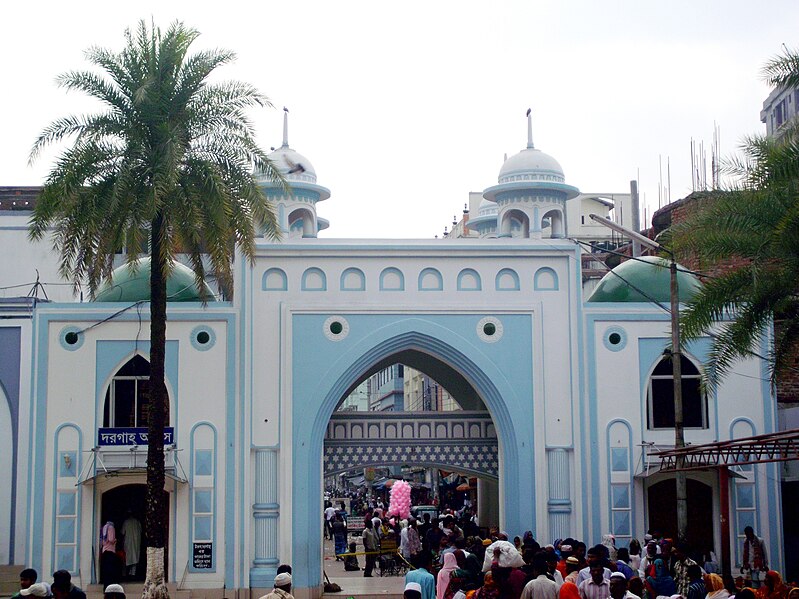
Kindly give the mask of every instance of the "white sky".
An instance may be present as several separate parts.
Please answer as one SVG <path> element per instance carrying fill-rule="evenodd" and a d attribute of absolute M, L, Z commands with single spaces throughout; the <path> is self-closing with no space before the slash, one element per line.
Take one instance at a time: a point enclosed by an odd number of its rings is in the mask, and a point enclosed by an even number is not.
<path fill-rule="evenodd" d="M 58 116 L 96 109 L 77 94 L 67 94 L 53 83 L 59 72 L 87 67 L 82 51 L 93 45 L 121 49 L 123 29 L 151 17 L 164 28 L 176 17 L 202 32 L 196 48 L 215 46 L 234 50 L 239 58 L 222 75 L 254 83 L 276 106 L 252 113 L 262 147 L 281 145 L 283 105 L 290 107 L 289 145 L 309 158 L 332 197 L 318 206 L 318 214 L 330 220 L 329 237 L 433 237 L 460 215 L 469 193 L 494 185 L 505 153 L 512 155 L 526 146 L 526 108 L 533 107 L 534 144 L 560 161 L 568 182 L 587 192 L 625 192 L 638 173 L 650 217 L 658 202 L 658 161 L 670 157 L 672 201 L 691 192 L 690 139 L 704 140 L 709 153 L 714 121 L 720 126 L 722 156 L 734 151 L 745 134 L 765 131 L 758 114 L 769 89 L 760 79 L 760 66 L 785 45 L 796 47 L 799 4 L 792 0 L 722 0 L 444 1 L 364 2 L 324 1 L 129 2 L 62 0 L 4 4 L 0 35 L 0 185 L 41 185 L 51 156 L 27 166 L 28 150 L 39 131 Z"/>

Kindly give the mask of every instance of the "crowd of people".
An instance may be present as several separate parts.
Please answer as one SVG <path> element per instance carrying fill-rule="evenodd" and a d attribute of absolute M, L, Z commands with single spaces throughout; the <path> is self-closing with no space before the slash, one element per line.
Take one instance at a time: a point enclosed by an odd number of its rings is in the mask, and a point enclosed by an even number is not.
<path fill-rule="evenodd" d="M 378 507 L 365 513 L 360 552 L 354 542 L 348 544 L 347 529 L 340 511 L 333 510 L 331 532 L 335 542 L 337 559 L 344 560 L 346 570 L 360 570 L 359 555 L 364 558 L 363 576 L 372 576 L 378 559 L 394 548 L 408 570 L 406 581 L 408 599 L 654 599 L 660 597 L 680 599 L 799 599 L 799 588 L 786 586 L 778 572 L 769 569 L 764 544 L 748 526 L 743 549 L 743 565 L 740 577 L 721 576 L 714 554 L 707 552 L 695 554 L 688 545 L 664 538 L 657 532 L 645 535 L 643 545 L 634 539 L 626 546 L 617 547 L 614 535 L 605 535 L 601 544 L 590 547 L 580 540 L 567 538 L 542 546 L 528 532 L 511 540 L 502 531 L 480 529 L 472 511 L 467 507 L 459 512 L 446 513 L 439 519 L 426 514 L 421 520 L 392 518 Z"/>

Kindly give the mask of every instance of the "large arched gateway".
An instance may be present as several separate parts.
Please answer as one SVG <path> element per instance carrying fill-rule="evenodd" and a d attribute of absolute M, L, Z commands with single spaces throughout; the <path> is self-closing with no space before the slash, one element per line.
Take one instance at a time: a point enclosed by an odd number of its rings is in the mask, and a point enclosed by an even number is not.
<path fill-rule="evenodd" d="M 520 240 L 448 242 L 446 249 L 426 242 L 405 242 L 401 248 L 367 241 L 352 247 L 348 242 L 305 241 L 301 243 L 261 244 L 256 265 L 242 267 L 239 297 L 244 307 L 244 347 L 252 347 L 245 357 L 245 403 L 241 421 L 250 423 L 254 457 L 252 542 L 255 553 L 250 569 L 250 585 L 267 589 L 279 561 L 292 561 L 296 593 L 315 595 L 322 582 L 321 527 L 316 525 L 322 508 L 323 448 L 330 420 L 338 404 L 365 376 L 392 361 L 412 362 L 423 357 L 436 376 L 447 377 L 461 389 L 469 410 L 487 410 L 496 436 L 500 526 L 515 535 L 530 530 L 543 538 L 567 534 L 579 525 L 573 505 L 576 471 L 573 413 L 579 399 L 575 337 L 578 329 L 579 275 L 576 248 L 569 243 L 552 241 L 539 245 Z M 535 288 L 538 270 L 545 269 L 555 284 Z M 348 284 L 344 272 L 361 272 L 360 285 Z M 508 287 L 498 275 L 512 272 L 519 285 Z M 274 278 L 279 267 L 281 285 L 262 284 L 265 275 Z M 438 285 L 427 285 L 425 275 L 435 271 Z M 498 255 L 488 259 L 483 252 L 487 243 Z"/>
<path fill-rule="evenodd" d="M 480 316 L 420 315 L 413 318 L 381 315 L 350 314 L 338 316 L 349 325 L 350 351 L 330 350 L 339 355 L 319 377 L 312 376 L 313 369 L 327 361 L 323 355 L 319 364 L 311 364 L 308 359 L 295 363 L 293 431 L 293 517 L 298 523 L 318 521 L 322 496 L 320 456 L 328 422 L 333 411 L 346 391 L 366 369 L 388 356 L 407 349 L 418 349 L 452 365 L 473 385 L 485 402 L 496 424 L 500 448 L 500 518 L 505 527 L 512 530 L 535 529 L 535 493 L 533 456 L 534 434 L 532 411 L 523 409 L 523 397 L 532 397 L 531 360 L 521 351 L 511 363 L 499 364 L 496 344 L 488 344 L 483 348 L 465 343 L 458 333 L 475 332 Z M 308 583 L 321 577 L 319 550 L 322 532 L 320 528 L 299 525 L 292 528 L 293 548 L 308 548 L 294 553 L 293 562 L 298 573 L 297 584 L 302 584 L 301 572 L 309 572 Z M 303 326 L 322 328 L 326 319 L 308 316 L 299 318 L 295 339 L 304 355 L 315 344 L 314 354 L 321 354 L 312 334 Z M 530 329 L 529 317 L 509 317 L 508 326 L 521 330 Z M 511 382 L 511 373 L 517 373 L 515 384 Z M 315 413 L 313 418 L 303 416 Z"/>

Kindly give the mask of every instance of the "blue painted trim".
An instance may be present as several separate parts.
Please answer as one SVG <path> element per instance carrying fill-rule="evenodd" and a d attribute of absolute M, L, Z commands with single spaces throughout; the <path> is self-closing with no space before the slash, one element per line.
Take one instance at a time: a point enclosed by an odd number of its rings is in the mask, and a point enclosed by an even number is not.
<path fill-rule="evenodd" d="M 34 366 L 31 371 L 31 403 L 36 405 L 31 424 L 32 432 L 29 436 L 28 449 L 29 460 L 28 475 L 28 498 L 27 520 L 30 524 L 28 535 L 27 561 L 30 567 L 42 571 L 44 553 L 42 536 L 33 533 L 37 530 L 43 530 L 44 512 L 46 456 L 44 452 L 47 445 L 47 402 L 49 343 L 48 339 L 49 325 L 52 321 L 70 321 L 103 320 L 123 308 L 129 308 L 130 304 L 120 303 L 86 304 L 64 303 L 51 303 L 37 307 L 32 323 L 33 354 Z M 199 303 L 185 303 L 167 308 L 168 321 L 226 320 L 229 324 L 235 321 L 235 316 L 229 312 L 233 306 L 228 302 L 216 302 L 214 306 L 203 306 Z M 123 312 L 115 317 L 115 321 L 131 321 L 140 319 L 136 313 Z M 235 385 L 229 385 L 228 412 L 234 410 L 235 396 Z M 228 371 L 233 374 L 235 367 L 234 352 L 228 351 Z M 234 337 L 228 325 L 229 345 Z M 228 417 L 229 422 L 236 419 Z M 145 342 L 139 341 L 139 347 Z M 231 497 L 234 491 L 230 488 Z"/>
<path fill-rule="evenodd" d="M 303 273 L 301 281 L 301 291 L 327 291 L 327 281 L 325 272 L 321 269 L 316 267 L 308 267 Z M 318 275 L 320 278 L 319 286 L 311 287 L 308 283 L 308 278 L 313 275 Z"/>
<path fill-rule="evenodd" d="M 603 344 L 608 351 L 617 352 L 623 350 L 627 344 L 627 334 L 625 329 L 619 326 L 610 326 L 605 331 L 603 335 Z M 617 334 L 621 337 L 619 343 L 615 344 L 611 343 L 610 338 L 611 334 Z"/>
<path fill-rule="evenodd" d="M 457 291 L 481 291 L 482 287 L 481 276 L 477 271 L 471 268 L 464 268 L 459 273 L 457 277 Z M 466 284 L 470 281 L 471 281 L 467 287 Z"/>
<path fill-rule="evenodd" d="M 555 270 L 549 267 L 542 267 L 537 269 L 534 275 L 534 290 L 539 291 L 559 291 L 559 279 Z M 540 279 L 548 275 L 552 277 L 551 282 L 544 282 Z"/>
<path fill-rule="evenodd" d="M 192 346 L 199 351 L 207 351 L 216 345 L 216 333 L 210 326 L 204 325 L 199 325 L 192 330 L 190 334 L 190 341 Z M 198 336 L 201 332 L 208 333 L 209 339 L 206 343 L 200 343 Z"/>
<path fill-rule="evenodd" d="M 244 472 L 245 450 L 247 443 L 252 441 L 252 420 L 250 416 L 249 439 L 244 438 L 238 443 L 239 459 L 238 484 L 239 510 L 239 535 L 237 540 L 235 533 L 235 523 L 236 507 L 232 498 L 236 496 L 236 451 L 232 442 L 236 437 L 235 387 L 232 395 L 228 397 L 225 446 L 226 472 L 226 497 L 230 498 L 225 504 L 225 533 L 226 537 L 225 550 L 225 587 L 230 588 L 242 587 L 245 564 L 244 550 L 239 552 L 239 577 L 236 579 L 236 547 L 244 547 L 245 525 L 249 520 L 245 505 L 245 479 Z M 251 307 L 254 303 L 253 276 L 253 268 L 246 260 L 241 260 L 241 282 L 242 286 L 239 298 L 241 302 L 240 333 L 240 356 L 239 391 L 241 398 L 239 402 L 239 414 L 241 425 L 241 436 L 244 437 L 246 409 L 252 417 L 252 333 L 248 339 L 247 330 L 253 331 Z M 235 346 L 228 335 L 228 367 L 235 354 Z M 248 367 L 250 375 L 250 386 L 247 388 L 247 379 Z M 228 376 L 233 376 L 232 367 Z M 248 341 L 250 352 L 246 351 Z"/>
<path fill-rule="evenodd" d="M 419 291 L 443 291 L 444 287 L 443 277 L 439 270 L 435 268 L 429 267 L 421 270 L 419 274 L 417 287 Z M 431 275 L 434 279 L 434 283 L 425 285 L 424 279 Z"/>
<path fill-rule="evenodd" d="M 485 352 L 487 346 L 476 347 L 448 328 L 428 319 L 410 318 L 379 325 L 381 315 L 374 315 L 375 326 L 366 331 L 360 341 L 349 338 L 335 361 L 326 361 L 329 370 L 317 373 L 310 382 L 301 369 L 316 368 L 315 360 L 294 360 L 293 445 L 292 449 L 293 513 L 292 541 L 296 588 L 317 588 L 322 577 L 318 548 L 321 544 L 321 528 L 295 524 L 299 522 L 315 521 L 321 489 L 321 459 L 324 435 L 330 416 L 350 385 L 374 364 L 387 357 L 411 348 L 439 358 L 464 376 L 483 398 L 495 422 L 506 471 L 503 475 L 504 498 L 503 513 L 505 528 L 512 533 L 535 528 L 536 491 L 533 478 L 534 416 L 527 411 L 522 419 L 514 416 L 533 398 L 530 344 L 529 336 L 523 340 L 529 351 L 513 353 L 520 365 L 513 373 L 530 384 L 512 383 Z M 316 346 L 317 340 L 312 331 L 318 331 L 318 322 L 324 315 L 294 315 L 293 354 L 308 356 L 307 345 Z M 323 399 L 313 419 L 308 418 L 308 403 L 304 401 L 306 395 Z M 513 328 L 516 335 L 528 335 L 532 329 L 529 314 Z M 446 316 L 454 321 L 464 316 Z M 527 499 L 518 505 L 519 496 Z M 324 357 L 314 354 L 317 361 Z"/>
<path fill-rule="evenodd" d="M 138 354 L 149 362 L 150 344 L 149 339 L 145 341 L 115 340 L 96 340 L 95 372 L 95 412 L 94 429 L 95 433 L 100 426 L 98 423 L 103 419 L 106 394 L 113 379 L 121 368 Z M 165 382 L 167 390 L 169 409 L 169 421 L 175 430 L 175 438 L 178 438 L 179 424 L 178 377 L 179 367 L 179 344 L 177 340 L 172 339 L 166 341 L 165 360 Z M 94 438 L 93 445 L 98 443 Z"/>
<path fill-rule="evenodd" d="M 590 484 L 591 494 L 599 494 L 599 467 L 598 458 L 599 454 L 598 439 L 598 400 L 597 393 L 595 348 L 596 342 L 595 337 L 596 319 L 588 315 L 587 322 L 587 346 L 589 355 L 588 360 L 588 420 L 589 442 L 588 446 L 583 448 L 583 454 L 586 455 L 584 462 L 583 481 L 590 477 Z M 602 538 L 599 502 L 590 502 L 591 508 L 591 538 L 597 541 Z M 589 531 L 587 525 L 583 533 L 586 543 L 590 546 L 588 539 Z M 590 456 L 591 462 L 590 466 L 587 462 Z M 591 473 L 588 477 L 586 470 Z"/>
<path fill-rule="evenodd" d="M 734 556 L 738 565 L 740 562 L 739 555 L 740 547 L 739 537 L 744 535 L 739 526 L 738 509 L 738 498 L 737 488 L 740 483 L 738 479 L 729 478 L 733 486 L 731 494 L 732 508 L 734 516 L 734 522 L 732 523 Z M 758 465 L 752 465 L 752 469 L 747 480 L 744 484 L 751 484 L 753 487 L 753 496 L 754 508 L 753 512 L 755 525 L 758 524 L 757 520 L 761 517 L 760 508 L 760 497 Z M 734 433 L 735 425 L 739 423 L 744 423 L 748 425 L 750 429 L 749 433 L 741 436 L 753 436 L 757 434 L 757 428 L 753 421 L 746 417 L 738 417 L 731 422 L 729 426 L 729 439 L 741 438 Z M 766 553 L 769 560 L 774 559 L 775 554 Z M 775 520 L 775 514 L 769 513 L 769 520 Z"/>
<path fill-rule="evenodd" d="M 194 573 L 215 573 L 217 569 L 218 558 L 217 531 L 217 481 L 218 473 L 217 469 L 218 461 L 218 436 L 216 427 L 210 421 L 201 421 L 194 424 L 190 432 L 190 475 L 188 520 L 188 550 L 189 560 L 188 571 Z M 191 556 L 193 555 L 194 511 L 195 469 L 194 459 L 195 455 L 195 441 L 196 431 L 201 427 L 210 428 L 213 436 L 213 452 L 212 487 L 206 488 L 212 495 L 212 529 L 211 533 L 212 543 L 212 567 L 208 569 L 198 569 L 194 568 Z"/>
<path fill-rule="evenodd" d="M 21 448 L 20 443 L 20 388 L 22 372 L 21 351 L 22 326 L 9 326 L 0 328 L 0 345 L 4 350 L 0 357 L 0 394 L 4 397 L 8 410 L 11 433 L 10 518 L 7 542 L 8 548 L 9 563 L 15 563 L 17 512 L 17 497 L 19 481 L 18 462 Z M 32 401 L 28 401 L 28 405 L 32 405 Z"/>
<path fill-rule="evenodd" d="M 64 423 L 57 427 L 54 433 L 53 461 L 52 502 L 51 561 L 52 570 L 56 570 L 56 541 L 58 506 L 58 465 L 60 461 L 59 434 L 63 429 L 72 428 L 78 433 L 78 457 L 75 463 L 75 479 L 81 470 L 81 461 L 83 442 L 81 429 L 75 423 Z M 77 575 L 80 569 L 81 547 L 81 540 L 82 486 L 78 484 L 76 491 L 76 513 L 75 532 L 76 536 L 75 559 L 75 570 L 69 571 L 73 575 Z"/>
<path fill-rule="evenodd" d="M 47 446 L 47 393 L 49 344 L 47 336 L 49 320 L 39 312 L 34 319 L 36 340 L 33 352 L 38 364 L 33 370 L 37 381 L 33 387 L 36 397 L 35 422 L 31 422 L 34 433 L 30 435 L 29 450 L 29 471 L 28 500 L 30 519 L 29 540 L 30 566 L 38 571 L 43 573 L 43 535 L 33 533 L 44 530 L 44 512 L 46 457 L 45 450 Z M 34 454 L 34 446 L 37 450 Z"/>
<path fill-rule="evenodd" d="M 268 268 L 262 276 L 261 290 L 266 291 L 288 291 L 288 280 L 285 271 L 279 268 Z M 278 279 L 277 283 L 270 283 L 269 279 L 274 279 L 274 277 Z"/>
<path fill-rule="evenodd" d="M 497 272 L 495 279 L 495 291 L 520 291 L 520 279 L 518 274 L 514 269 L 508 268 L 503 268 Z M 508 279 L 509 277 L 512 283 L 509 285 L 503 284 L 502 280 Z"/>
<path fill-rule="evenodd" d="M 405 291 L 405 281 L 403 272 L 399 268 L 393 267 L 387 267 L 381 271 L 379 278 L 379 291 Z M 398 286 L 390 287 L 386 285 L 386 277 L 390 275 L 397 275 L 399 278 Z"/>
<path fill-rule="evenodd" d="M 320 251 L 330 254 L 345 251 L 350 252 L 354 251 L 364 256 L 373 256 L 382 253 L 416 251 L 432 251 L 439 255 L 443 249 L 441 243 L 372 243 L 345 239 L 343 243 L 332 243 L 326 239 L 311 243 L 299 243 L 289 240 L 275 242 L 259 239 L 255 241 L 260 256 L 264 250 L 268 255 L 293 255 L 306 253 L 311 251 L 315 254 Z M 451 259 L 461 259 L 463 254 L 478 250 L 482 253 L 490 253 L 495 257 L 513 256 L 518 257 L 520 251 L 527 252 L 532 256 L 538 251 L 573 253 L 575 247 L 572 241 L 558 238 L 545 240 L 524 239 L 522 244 L 496 242 L 492 239 L 476 239 L 471 243 L 466 243 L 447 246 L 448 254 L 440 257 Z"/>
<path fill-rule="evenodd" d="M 673 430 L 673 426 L 669 428 L 649 429 L 648 424 L 649 403 L 648 388 L 653 371 L 664 358 L 663 352 L 671 343 L 670 338 L 662 337 L 638 337 L 638 343 L 639 377 L 641 405 L 646 407 L 641 413 L 641 432 L 651 431 L 655 432 Z M 693 427 L 685 427 L 685 431 L 696 430 L 712 430 L 716 439 L 720 438 L 718 407 L 716 392 L 711 395 L 704 393 L 705 411 L 707 418 L 707 427 L 703 428 Z M 682 355 L 689 360 L 701 375 L 703 371 L 703 361 L 697 353 L 708 354 L 710 342 L 709 338 L 700 338 L 682 347 Z M 713 410 L 713 425 L 710 421 L 710 410 L 712 404 Z M 689 350 L 694 348 L 698 353 Z"/>
<path fill-rule="evenodd" d="M 366 291 L 366 278 L 364 273 L 361 269 L 354 267 L 349 267 L 342 271 L 340 278 L 340 291 Z M 354 286 L 351 285 L 347 286 L 346 280 L 351 274 L 358 278 L 358 284 Z"/>
<path fill-rule="evenodd" d="M 608 525 L 606 529 L 611 531 L 615 534 L 617 534 L 614 528 L 613 513 L 612 485 L 621 483 L 613 483 L 613 476 L 611 443 L 610 434 L 611 428 L 616 424 L 620 424 L 626 427 L 628 435 L 627 458 L 627 469 L 629 480 L 627 484 L 630 506 L 630 517 L 629 526 L 631 539 L 635 536 L 634 532 L 636 529 L 636 505 L 634 489 L 633 429 L 630 423 L 625 419 L 621 418 L 616 418 L 608 422 L 605 430 L 608 485 L 607 493 L 608 501 Z"/>
<path fill-rule="evenodd" d="M 81 333 L 81 329 L 75 326 L 67 326 L 60 331 L 59 336 L 59 342 L 62 348 L 68 351 L 75 351 L 81 348 L 85 339 L 85 335 Z M 66 335 L 69 333 L 77 333 L 78 335 L 77 342 L 71 345 L 66 342 Z"/>

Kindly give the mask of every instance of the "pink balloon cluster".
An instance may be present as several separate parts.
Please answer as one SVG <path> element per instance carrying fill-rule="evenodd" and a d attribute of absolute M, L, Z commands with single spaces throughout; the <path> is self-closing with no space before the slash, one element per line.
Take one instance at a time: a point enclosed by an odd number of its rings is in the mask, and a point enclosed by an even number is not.
<path fill-rule="evenodd" d="M 397 515 L 402 519 L 406 519 L 410 517 L 411 503 L 411 487 L 409 483 L 405 481 L 398 481 L 393 484 L 391 490 L 390 501 L 388 513 L 391 515 Z"/>

